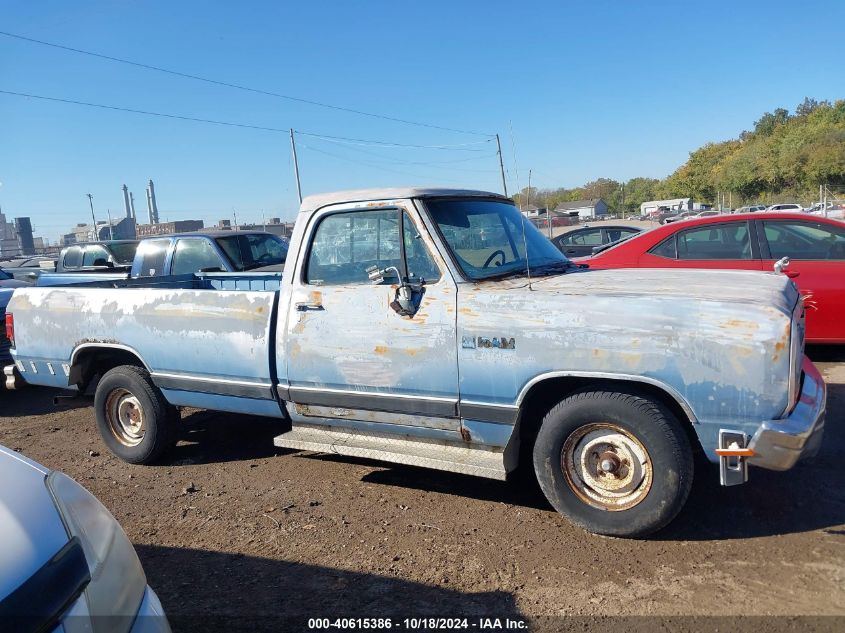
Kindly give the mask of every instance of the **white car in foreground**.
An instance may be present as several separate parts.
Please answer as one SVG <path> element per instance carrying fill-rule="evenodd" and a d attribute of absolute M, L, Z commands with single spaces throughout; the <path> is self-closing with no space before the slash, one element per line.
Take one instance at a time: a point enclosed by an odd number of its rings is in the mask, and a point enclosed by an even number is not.
<path fill-rule="evenodd" d="M 12 631 L 50 631 L 55 632 L 97 631 L 169 633 L 170 627 L 157 596 L 148 585 L 141 564 L 131 543 L 117 521 L 93 495 L 67 475 L 48 469 L 0 445 L 0 629 Z"/>

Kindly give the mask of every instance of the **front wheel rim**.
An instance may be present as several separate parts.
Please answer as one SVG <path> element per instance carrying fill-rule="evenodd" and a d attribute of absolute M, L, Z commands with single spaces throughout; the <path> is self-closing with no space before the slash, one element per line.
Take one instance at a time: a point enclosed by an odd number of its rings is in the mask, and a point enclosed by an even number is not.
<path fill-rule="evenodd" d="M 648 452 L 642 443 L 633 435 L 619 426 L 611 423 L 601 422 L 587 424 L 578 428 L 566 439 L 561 450 L 561 468 L 570 488 L 582 501 L 595 508 L 610 511 L 621 511 L 636 506 L 647 496 L 653 482 L 653 466 Z"/>
<path fill-rule="evenodd" d="M 134 447 L 141 443 L 145 434 L 145 417 L 143 409 L 137 397 L 127 390 L 123 389 L 115 389 L 109 395 L 105 404 L 105 416 L 110 431 L 117 441 L 128 447 Z"/>

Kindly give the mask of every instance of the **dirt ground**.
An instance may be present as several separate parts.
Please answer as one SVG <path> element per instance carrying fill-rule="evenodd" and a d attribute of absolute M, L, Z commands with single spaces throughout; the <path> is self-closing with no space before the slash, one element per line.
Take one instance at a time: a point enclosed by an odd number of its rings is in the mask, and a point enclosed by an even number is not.
<path fill-rule="evenodd" d="M 268 419 L 185 410 L 183 438 L 165 463 L 156 467 L 131 466 L 109 455 L 97 436 L 90 406 L 55 409 L 50 389 L 0 393 L 0 442 L 54 469 L 68 473 L 97 495 L 119 520 L 139 552 L 151 586 L 158 592 L 175 630 L 192 630 L 227 621 L 229 630 L 252 618 L 243 630 L 288 628 L 306 630 L 305 617 L 460 616 L 680 616 L 672 630 L 698 630 L 696 616 L 845 615 L 845 353 L 827 347 L 809 351 L 830 384 L 825 446 L 818 458 L 783 474 L 753 469 L 750 484 L 724 490 L 714 469 L 699 470 L 689 503 L 672 525 L 647 541 L 600 538 L 580 531 L 554 512 L 534 487 L 321 454 L 282 451 L 271 444 L 280 427 Z M 845 620 L 824 618 L 813 621 L 815 630 L 836 630 Z M 765 628 L 804 629 L 788 617 L 769 621 Z M 704 619 L 713 630 L 731 628 L 726 621 Z M 595 620 L 549 618 L 549 622 L 591 622 Z"/>

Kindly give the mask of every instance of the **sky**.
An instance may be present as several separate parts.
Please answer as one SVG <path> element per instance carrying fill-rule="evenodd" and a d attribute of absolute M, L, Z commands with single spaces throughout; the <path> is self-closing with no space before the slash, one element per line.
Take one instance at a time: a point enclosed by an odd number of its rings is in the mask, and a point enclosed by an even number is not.
<path fill-rule="evenodd" d="M 0 0 L 0 31 L 335 107 L 326 107 L 189 79 L 0 35 L 0 90 L 266 128 L 262 130 L 138 114 L 0 93 L 0 207 L 8 218 L 30 216 L 37 235 L 54 240 L 91 216 L 87 194 L 92 193 L 97 220 L 123 215 L 122 184 L 134 192 L 138 219 L 146 221 L 145 186 L 153 178 L 161 220 L 202 219 L 209 225 L 236 213 L 239 222 L 294 218 L 298 204 L 288 129 L 295 128 L 303 195 L 349 188 L 412 185 L 439 185 L 502 191 L 494 133 L 500 135 L 509 194 L 526 186 L 530 168 L 533 187 L 573 187 L 598 178 L 665 177 L 703 143 L 735 137 L 766 112 L 782 106 L 791 110 L 807 96 L 831 100 L 845 98 L 844 2 L 670 1 L 511 2 L 489 1 L 235 2 L 95 0 Z"/>

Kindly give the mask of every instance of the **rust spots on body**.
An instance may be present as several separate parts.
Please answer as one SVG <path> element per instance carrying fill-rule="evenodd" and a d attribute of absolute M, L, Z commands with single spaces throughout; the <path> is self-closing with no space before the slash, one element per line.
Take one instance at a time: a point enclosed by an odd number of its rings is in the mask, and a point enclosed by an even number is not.
<path fill-rule="evenodd" d="M 462 426 L 461 427 L 460 432 L 463 440 L 467 442 L 471 442 L 472 441 L 470 432 L 469 431 L 466 427 Z"/>
<path fill-rule="evenodd" d="M 389 350 L 390 349 L 386 346 L 382 345 L 376 345 L 374 349 L 374 353 L 381 355 L 382 355 L 386 354 Z"/>

